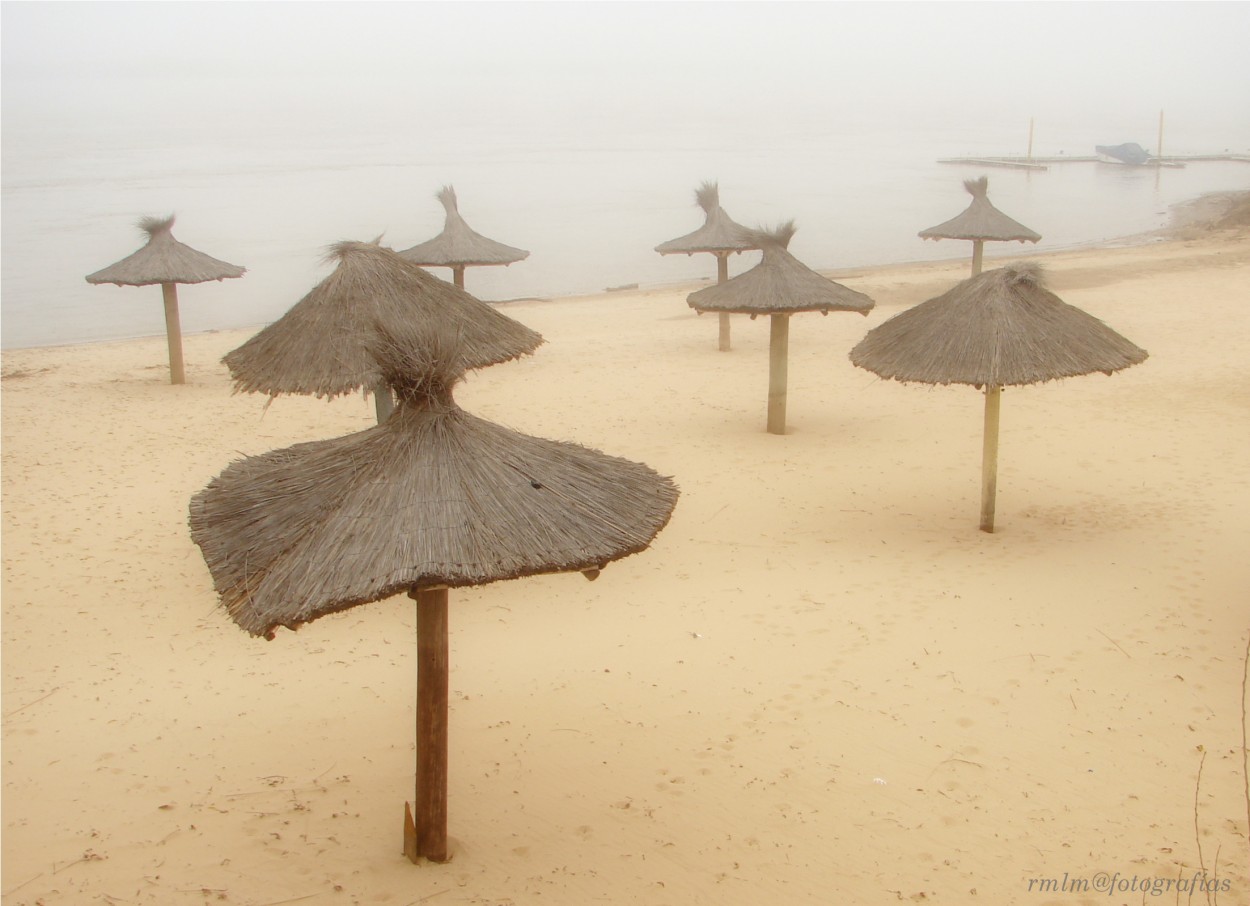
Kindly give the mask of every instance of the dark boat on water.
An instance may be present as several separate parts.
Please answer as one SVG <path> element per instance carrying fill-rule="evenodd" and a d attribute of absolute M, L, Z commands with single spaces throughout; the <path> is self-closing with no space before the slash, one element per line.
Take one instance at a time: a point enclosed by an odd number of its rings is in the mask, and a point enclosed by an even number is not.
<path fill-rule="evenodd" d="M 1144 165 L 1155 159 L 1143 148 L 1139 144 L 1130 142 L 1114 146 L 1096 145 L 1095 150 L 1100 160 L 1104 162 L 1128 165 Z"/>

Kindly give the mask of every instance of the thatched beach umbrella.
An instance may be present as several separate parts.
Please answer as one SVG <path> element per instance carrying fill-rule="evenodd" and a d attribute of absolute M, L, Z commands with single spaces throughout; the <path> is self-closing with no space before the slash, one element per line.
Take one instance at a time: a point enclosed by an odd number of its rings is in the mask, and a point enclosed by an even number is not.
<path fill-rule="evenodd" d="M 1038 242 L 1041 236 L 1001 212 L 990 203 L 987 196 L 988 178 L 983 176 L 976 180 L 964 180 L 964 188 L 974 197 L 968 208 L 960 215 L 946 222 L 922 231 L 918 235 L 922 238 L 936 240 L 946 238 L 969 240 L 973 241 L 972 276 L 981 273 L 984 241 L 1001 241 Z"/>
<path fill-rule="evenodd" d="M 217 259 L 184 245 L 172 236 L 172 227 L 175 221 L 174 214 L 165 218 L 145 217 L 137 224 L 149 237 L 145 246 L 129 256 L 84 278 L 90 283 L 141 286 L 161 284 L 163 294 L 172 384 L 185 384 L 185 375 L 176 284 L 191 284 L 241 277 L 247 269 Z"/>
<path fill-rule="evenodd" d="M 367 344 L 375 321 L 392 330 L 412 321 L 427 322 L 461 337 L 466 368 L 474 369 L 500 363 L 534 351 L 543 341 L 541 335 L 456 287 L 437 278 L 378 243 L 340 242 L 329 248 L 326 261 L 337 262 L 336 269 L 279 319 L 222 358 L 234 379 L 236 392 L 291 393 L 330 398 L 365 388 L 376 394 L 380 421 L 389 413 L 390 394 Z"/>
<path fill-rule="evenodd" d="M 897 315 L 869 332 L 850 353 L 852 363 L 888 379 L 933 384 L 969 384 L 985 391 L 981 514 L 980 529 L 994 531 L 1000 398 L 1003 386 L 1018 386 L 1097 372 L 1109 374 L 1146 360 L 1148 354 L 1091 315 L 1064 302 L 1045 287 L 1040 268 L 1029 264 L 1000 268 L 966 279 L 944 294 Z"/>
<path fill-rule="evenodd" d="M 720 205 L 719 200 L 718 183 L 706 180 L 695 192 L 696 204 L 705 211 L 706 218 L 704 226 L 693 232 L 658 245 L 655 250 L 663 255 L 676 254 L 712 253 L 717 257 L 718 285 L 728 282 L 728 258 L 730 254 L 756 249 L 758 245 L 752 244 L 749 231 L 732 220 Z M 731 347 L 730 313 L 722 312 L 719 319 L 719 351 L 729 351 Z"/>
<path fill-rule="evenodd" d="M 442 232 L 434 238 L 400 252 L 405 259 L 422 266 L 444 266 L 452 268 L 454 285 L 464 288 L 464 271 L 467 266 L 505 265 L 528 258 L 528 251 L 506 245 L 480 235 L 469 227 L 459 212 L 454 187 L 446 186 L 435 195 L 446 210 L 445 226 Z"/>
<path fill-rule="evenodd" d="M 702 289 L 688 296 L 688 304 L 698 312 L 710 311 L 748 314 L 753 320 L 760 314 L 770 314 L 770 361 L 767 429 L 770 433 L 785 434 L 786 416 L 789 318 L 793 313 L 818 311 L 825 315 L 830 311 L 855 311 L 866 316 L 875 304 L 870 297 L 823 277 L 806 267 L 786 250 L 795 230 L 792 220 L 772 232 L 754 231 L 749 234 L 750 240 L 763 251 L 761 263 L 726 283 Z"/>
<path fill-rule="evenodd" d="M 581 570 L 593 579 L 607 563 L 646 549 L 671 516 L 679 494 L 674 484 L 644 465 L 571 444 L 530 437 L 474 417 L 455 405 L 451 390 L 465 370 L 464 346 L 424 324 L 411 322 L 380 333 L 371 347 L 379 369 L 399 400 L 394 415 L 379 426 L 342 438 L 308 443 L 235 462 L 191 500 L 190 533 L 201 548 L 224 607 L 236 623 L 251 634 L 271 638 L 278 627 L 294 628 L 327 614 L 405 593 L 417 600 L 418 677 L 416 809 L 405 811 L 405 852 L 414 862 L 421 856 L 446 861 L 447 697 L 448 680 L 447 589 L 547 573 Z"/>

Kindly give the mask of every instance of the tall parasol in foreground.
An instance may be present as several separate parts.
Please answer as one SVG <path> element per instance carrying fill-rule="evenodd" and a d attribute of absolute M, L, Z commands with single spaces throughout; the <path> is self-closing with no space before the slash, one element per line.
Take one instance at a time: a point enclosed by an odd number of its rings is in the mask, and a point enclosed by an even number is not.
<path fill-rule="evenodd" d="M 875 304 L 870 297 L 821 276 L 804 265 L 788 252 L 787 247 L 796 230 L 792 220 L 772 232 L 753 231 L 748 234 L 753 246 L 762 250 L 761 263 L 723 284 L 705 288 L 688 296 L 688 304 L 700 313 L 707 311 L 748 314 L 753 319 L 762 314 L 770 314 L 770 360 L 767 429 L 770 433 L 785 434 L 786 424 L 789 318 L 794 313 L 818 311 L 825 315 L 830 311 L 854 311 L 866 316 Z"/>
<path fill-rule="evenodd" d="M 330 246 L 326 261 L 336 263 L 335 270 L 281 317 L 223 358 L 234 380 L 236 392 L 257 392 L 275 396 L 286 392 L 330 398 L 363 389 L 375 392 L 379 422 L 389 414 L 391 398 L 375 359 L 366 346 L 376 321 L 389 330 L 411 321 L 425 322 L 461 337 L 465 368 L 474 369 L 503 362 L 533 352 L 543 341 L 541 335 L 458 288 L 439 279 L 379 244 L 347 241 Z"/>
<path fill-rule="evenodd" d="M 980 529 L 994 532 L 1000 399 L 1003 386 L 1019 386 L 1097 372 L 1109 374 L 1144 361 L 1148 354 L 1091 315 L 1064 302 L 1045 287 L 1040 267 L 1028 264 L 997 269 L 966 279 L 944 294 L 897 315 L 870 331 L 850 353 L 852 363 L 888 379 L 931 384 L 969 384 L 985 391 L 985 402 Z"/>
<path fill-rule="evenodd" d="M 706 214 L 706 224 L 693 232 L 656 246 L 655 251 L 663 255 L 683 253 L 689 255 L 699 252 L 713 253 L 717 259 L 718 285 L 728 282 L 728 256 L 732 253 L 737 253 L 758 248 L 749 237 L 750 232 L 732 220 L 719 204 L 718 182 L 706 181 L 695 192 L 696 203 Z M 727 351 L 731 349 L 730 313 L 722 312 L 719 318 L 719 351 Z"/>
<path fill-rule="evenodd" d="M 922 231 L 918 235 L 922 238 L 936 240 L 946 238 L 969 240 L 973 241 L 972 276 L 981 273 L 984 241 L 1001 241 L 1038 242 L 1041 236 L 1001 212 L 989 202 L 987 193 L 988 179 L 983 176 L 976 180 L 964 180 L 964 187 L 972 196 L 972 202 L 962 214 L 946 222 Z"/>
<path fill-rule="evenodd" d="M 422 266 L 444 266 L 452 268 L 454 285 L 464 289 L 464 269 L 469 266 L 507 265 L 527 258 L 530 253 L 484 237 L 470 228 L 459 212 L 455 189 L 451 186 L 445 186 L 435 195 L 446 210 L 445 227 L 437 237 L 398 253 L 405 259 Z"/>
<path fill-rule="evenodd" d="M 447 787 L 448 589 L 553 572 L 581 571 L 593 579 L 607 563 L 645 550 L 669 520 L 679 495 L 675 484 L 644 465 L 571 444 L 533 438 L 474 417 L 456 406 L 451 391 L 465 371 L 464 349 L 452 331 L 436 333 L 428 323 L 411 322 L 381 331 L 369 346 L 383 377 L 399 399 L 395 413 L 381 425 L 342 438 L 308 443 L 235 462 L 190 501 L 191 537 L 201 548 L 223 605 L 236 623 L 251 634 L 271 638 L 278 627 L 294 628 L 327 614 L 405 593 L 416 600 L 418 645 L 416 810 L 405 809 L 404 853 L 411 859 L 447 860 Z"/>
<path fill-rule="evenodd" d="M 158 284 L 162 286 L 172 384 L 185 384 L 185 373 L 176 285 L 200 283 L 244 276 L 246 268 L 230 264 L 193 249 L 176 240 L 171 233 L 175 218 L 172 214 L 166 218 L 144 217 L 137 226 L 149 236 L 146 245 L 129 256 L 84 278 L 90 283 L 141 286 Z"/>

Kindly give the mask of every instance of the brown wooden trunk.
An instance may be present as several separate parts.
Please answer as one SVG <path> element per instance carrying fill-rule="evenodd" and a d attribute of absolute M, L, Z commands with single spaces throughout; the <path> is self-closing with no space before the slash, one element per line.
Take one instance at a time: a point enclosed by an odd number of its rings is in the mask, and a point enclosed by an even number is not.
<path fill-rule="evenodd" d="M 731 351 L 731 333 L 730 314 L 722 312 L 719 316 L 719 334 L 718 347 L 719 351 Z M 728 252 L 717 252 L 718 275 L 717 279 L 718 285 L 728 282 Z"/>
<path fill-rule="evenodd" d="M 980 530 L 993 534 L 995 515 L 1000 405 L 1002 386 L 988 386 L 985 390 L 985 399 L 983 441 L 982 488 Z"/>
<path fill-rule="evenodd" d="M 416 767 L 415 804 L 410 813 L 406 805 L 404 853 L 415 863 L 422 856 L 433 862 L 448 862 L 447 827 L 448 690 L 449 686 L 448 625 L 448 590 L 444 588 L 420 589 L 410 592 L 417 605 L 418 661 L 416 730 Z"/>
<path fill-rule="evenodd" d="M 771 314 L 770 319 L 770 356 L 768 402 L 767 429 L 769 433 L 783 435 L 786 430 L 787 385 L 788 373 L 788 342 L 789 314 Z"/>
<path fill-rule="evenodd" d="M 185 374 L 176 284 L 164 283 L 162 287 L 167 333 L 170 366 L 171 384 L 185 384 Z"/>
<path fill-rule="evenodd" d="M 465 265 L 453 265 L 453 279 L 454 285 L 461 289 L 464 289 L 465 283 Z"/>

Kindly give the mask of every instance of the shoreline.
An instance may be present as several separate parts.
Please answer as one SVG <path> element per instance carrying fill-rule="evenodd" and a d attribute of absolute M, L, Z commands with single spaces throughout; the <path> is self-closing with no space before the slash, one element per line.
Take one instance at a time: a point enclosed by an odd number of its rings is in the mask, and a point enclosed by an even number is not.
<path fill-rule="evenodd" d="M 986 247 L 985 261 L 987 268 L 1025 260 L 1044 259 L 1091 251 L 1137 248 L 1157 244 L 1179 243 L 1209 235 L 1216 229 L 1215 224 L 1232 213 L 1240 211 L 1238 225 L 1221 228 L 1232 234 L 1243 228 L 1250 228 L 1250 215 L 1244 213 L 1250 201 L 1250 190 L 1211 192 L 1172 206 L 1169 212 L 1170 223 L 1163 228 L 1116 238 L 1044 250 L 1025 247 L 1023 243 L 989 243 Z M 679 281 L 637 285 L 636 289 L 604 289 L 598 292 L 502 300 L 488 303 L 503 310 L 530 305 L 581 302 L 602 297 L 616 298 L 645 293 L 691 293 L 712 283 L 712 277 L 691 281 Z M 934 260 L 914 260 L 857 267 L 813 268 L 818 273 L 838 282 L 854 278 L 870 281 L 888 273 L 912 274 L 922 271 L 957 272 L 966 259 L 954 257 Z M 0 356 L 23 350 L 54 349 L 115 343 L 127 343 L 164 337 L 163 332 L 139 335 L 38 346 L 21 346 L 0 348 Z M 268 327 L 267 323 L 183 333 L 184 338 L 242 331 L 251 334 Z M 959 240 L 940 240 L 955 245 Z M 1016 245 L 1023 246 L 1018 252 L 1011 250 Z"/>

